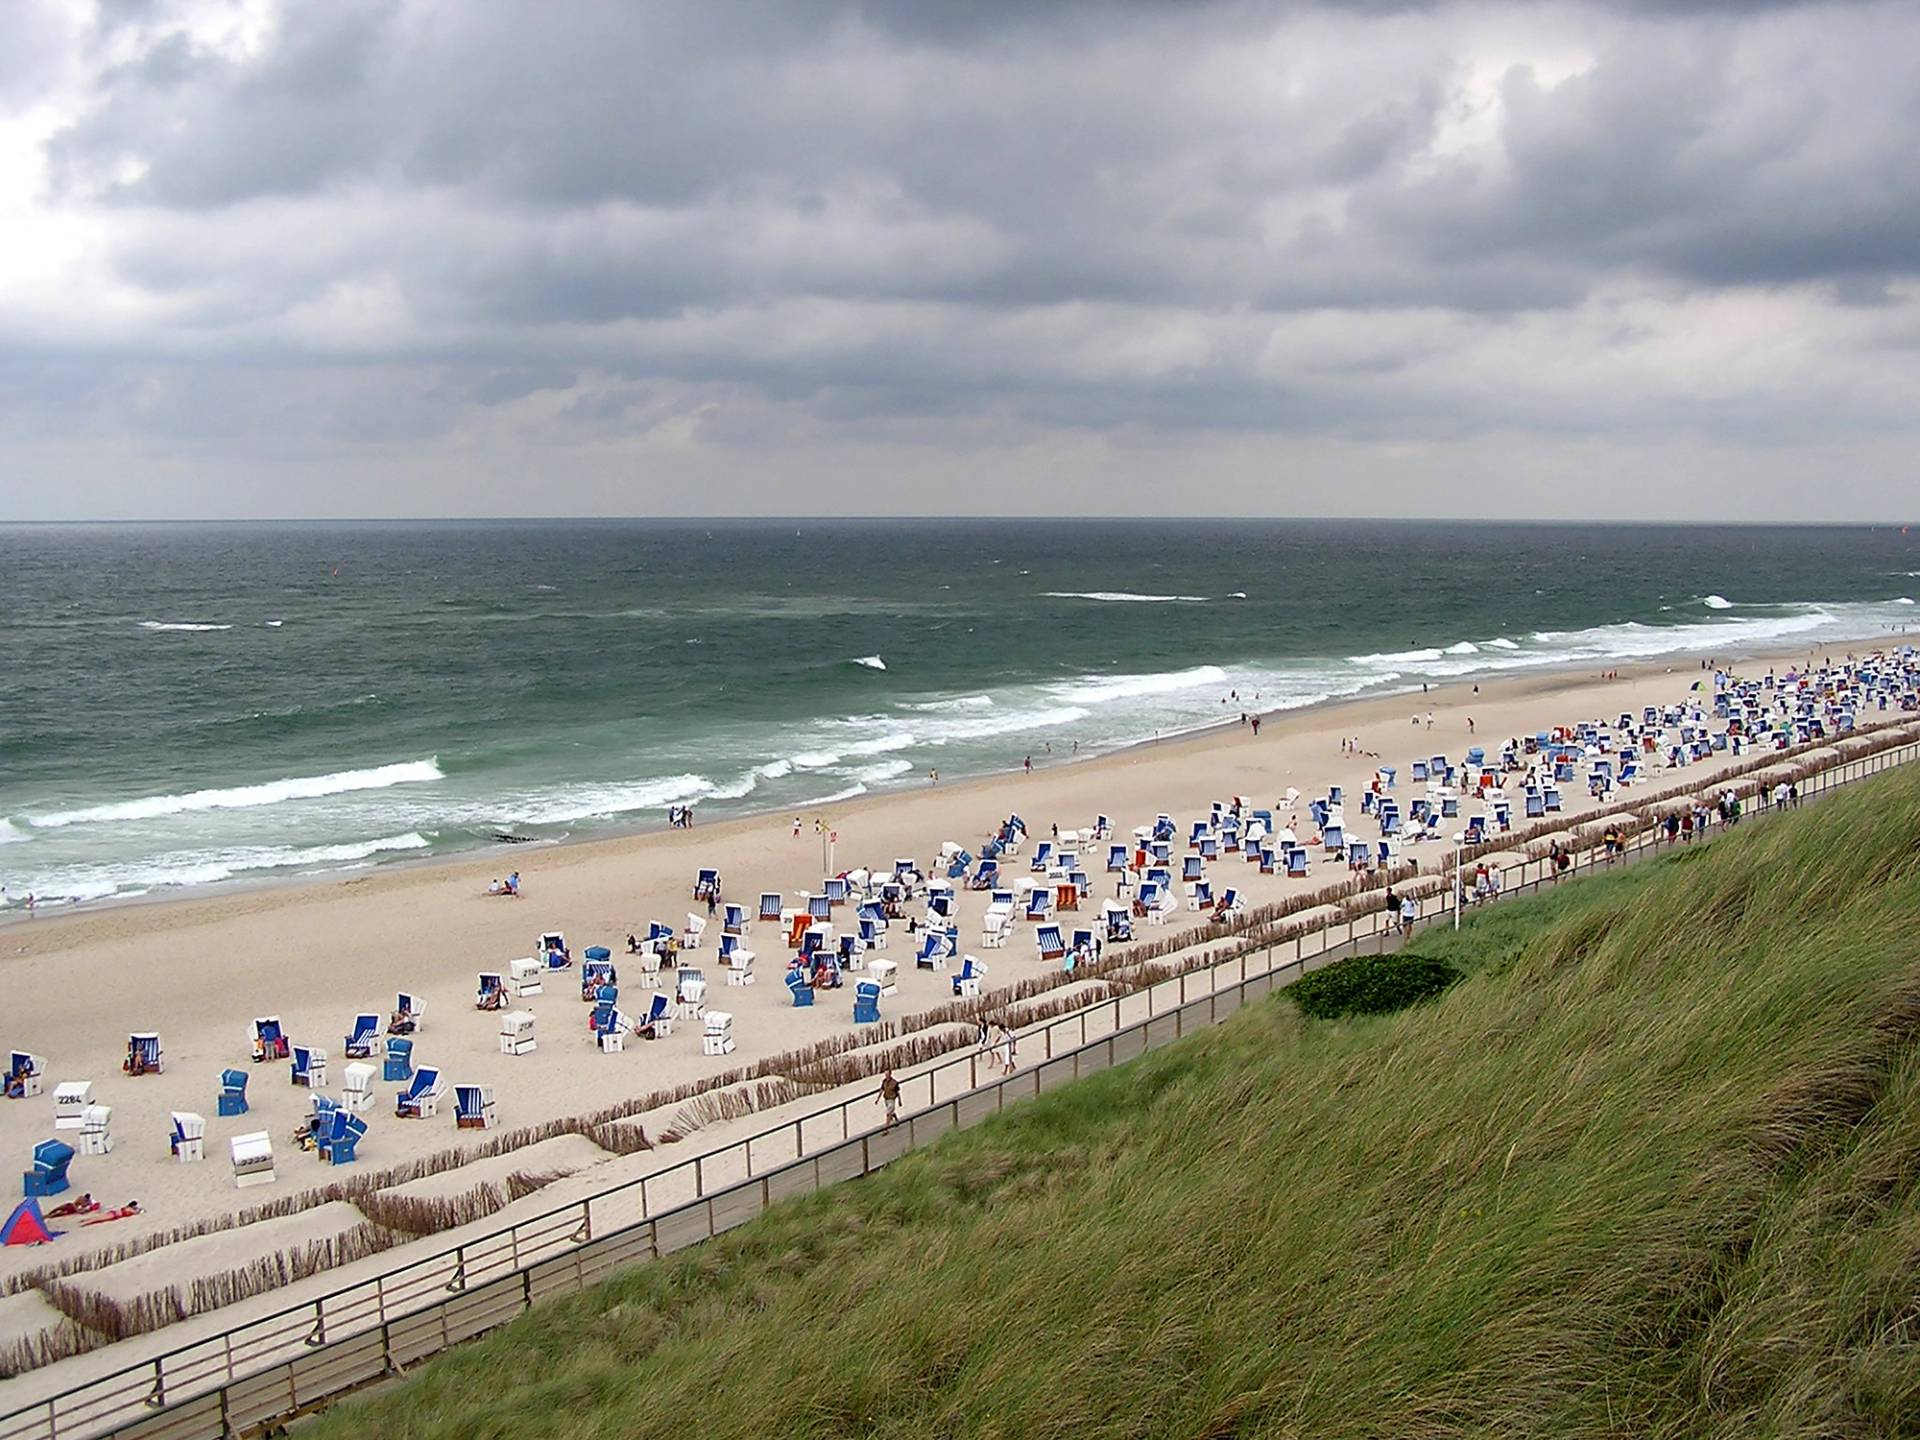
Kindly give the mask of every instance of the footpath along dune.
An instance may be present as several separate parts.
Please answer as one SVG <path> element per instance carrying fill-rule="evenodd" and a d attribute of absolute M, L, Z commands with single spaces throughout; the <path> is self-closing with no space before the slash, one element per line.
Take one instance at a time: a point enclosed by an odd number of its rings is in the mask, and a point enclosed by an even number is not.
<path fill-rule="evenodd" d="M 398 1121 L 391 1114 L 392 1085 L 379 1083 L 359 1166 L 336 1172 L 285 1142 L 309 1101 L 280 1064 L 247 1066 L 248 1019 L 277 1013 L 293 1037 L 328 1048 L 338 1091 L 342 1035 L 356 1010 L 386 1011 L 397 988 L 424 995 L 429 1009 L 415 1059 L 441 1067 L 448 1080 L 494 1084 L 505 1129 L 564 1119 L 712 1076 L 851 1031 L 851 990 L 822 992 L 814 1008 L 794 1010 L 779 979 L 785 949 L 756 930 L 762 980 L 748 989 L 726 988 L 711 964 L 708 1005 L 734 1013 L 735 1054 L 703 1057 L 696 1025 L 609 1057 L 591 1047 L 574 974 L 561 974 L 528 1007 L 538 1015 L 539 1051 L 515 1058 L 498 1053 L 496 1016 L 472 1010 L 474 974 L 530 952 L 540 930 L 562 928 L 575 946 L 621 943 L 650 919 L 683 924 L 695 869 L 718 865 L 730 899 L 751 905 L 761 890 L 818 888 L 821 842 L 782 814 L 684 831 L 515 853 L 527 894 L 516 902 L 483 894 L 499 859 L 466 861 L 331 882 L 49 918 L 0 929 L 0 972 L 16 997 L 4 1043 L 48 1057 L 49 1082 L 91 1078 L 99 1101 L 114 1106 L 115 1153 L 75 1158 L 74 1186 L 113 1206 L 139 1198 L 144 1215 L 93 1231 L 74 1231 L 51 1250 L 6 1252 L 0 1276 L 277 1200 L 342 1179 L 497 1138 L 453 1129 L 450 1101 L 436 1120 Z M 1241 726 L 1088 762 L 950 784 L 839 806 L 821 818 L 836 831 L 835 868 L 931 855 L 948 838 L 970 847 L 1011 809 L 1024 815 L 1036 837 L 1109 813 L 1122 832 L 1164 810 L 1183 820 L 1234 794 L 1270 805 L 1291 786 L 1311 795 L 1336 782 L 1357 794 L 1377 762 L 1405 766 L 1412 757 L 1499 743 L 1544 727 L 1679 700 L 1699 671 L 1651 665 L 1604 682 L 1585 677 L 1533 677 L 1271 717 L 1257 738 Z M 545 1142 L 566 1152 L 516 1152 L 382 1192 L 418 1200 L 453 1200 L 520 1173 L 552 1189 L 506 1198 L 514 1207 L 661 1168 L 810 1108 L 805 1098 L 755 1114 L 698 1121 L 678 1143 L 620 1159 L 576 1135 Z M 229 1135 L 262 1128 L 275 1136 L 280 1178 L 273 1188 L 235 1191 L 224 1156 Z M 1286 881 L 1229 858 L 1215 864 L 1216 881 L 1238 886 L 1255 905 L 1323 887 L 1346 870 L 1318 861 L 1308 881 Z M 881 1008 L 889 1020 L 929 1010 L 951 998 L 946 975 L 914 972 L 899 931 L 887 956 L 902 964 L 900 991 Z M 22 1158 L 50 1133 L 51 1101 L 0 1104 L 0 1148 Z M 208 1162 L 181 1166 L 167 1158 L 167 1111 L 192 1108 L 208 1117 Z M 1024 925 L 1006 949 L 984 953 L 993 989 L 1046 973 Z M 118 1070 L 128 1030 L 160 1030 L 167 1054 L 165 1074 L 128 1080 Z M 252 1114 L 215 1118 L 215 1075 L 230 1064 L 250 1069 Z M 675 1104 L 624 1122 L 631 1139 L 675 1131 Z M 961 895 L 961 947 L 976 950 L 983 896 Z M 21 1296 L 9 1303 L 10 1330 L 49 1322 Z M 172 1246 L 137 1261 L 140 1276 L 164 1273 Z M 1717 767 L 1706 761 L 1680 773 L 1704 791 Z M 1567 828 L 1589 802 L 1567 787 Z M 1411 847 L 1433 867 L 1445 846 Z M 1380 758 L 1342 754 L 1343 736 Z"/>

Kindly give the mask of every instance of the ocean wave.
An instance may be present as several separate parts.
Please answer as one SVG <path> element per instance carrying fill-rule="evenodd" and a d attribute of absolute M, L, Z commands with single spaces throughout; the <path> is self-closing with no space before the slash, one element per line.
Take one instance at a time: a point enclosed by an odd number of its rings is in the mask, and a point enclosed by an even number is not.
<path fill-rule="evenodd" d="M 211 810 L 250 808 L 338 794 L 435 781 L 445 778 L 434 756 L 427 759 L 308 777 L 296 777 L 240 787 L 199 790 L 182 794 L 157 796 L 24 817 L 35 829 L 63 828 L 70 825 L 151 819 L 176 814 Z"/>
<path fill-rule="evenodd" d="M 758 773 L 764 778 L 771 780 L 783 778 L 792 772 L 793 767 L 790 761 L 783 759 L 778 759 L 758 767 Z"/>
<path fill-rule="evenodd" d="M 1479 646 L 1470 641 L 1463 640 L 1445 648 L 1443 653 L 1449 655 L 1468 655 L 1477 654 L 1481 651 Z"/>
<path fill-rule="evenodd" d="M 658 779 L 626 783 L 584 783 L 565 786 L 530 797 L 521 797 L 493 807 L 485 818 L 491 823 L 513 825 L 552 825 L 593 818 L 609 818 L 638 811 L 659 810 L 675 804 L 685 804 L 713 796 L 719 787 L 704 775 L 687 773 Z M 741 798 L 754 787 L 750 783 L 733 798 Z"/>
<path fill-rule="evenodd" d="M 160 888 L 213 884 L 245 875 L 274 870 L 310 871 L 319 868 L 355 867 L 380 855 L 429 849 L 430 839 L 416 830 L 402 834 L 355 842 L 308 846 L 240 846 L 229 849 L 176 851 L 136 860 L 76 866 L 35 880 L 33 887 L 41 903 L 75 903 L 112 897 L 127 899 Z"/>
<path fill-rule="evenodd" d="M 185 622 L 163 622 L 151 620 L 139 621 L 140 628 L 151 631 L 166 632 L 203 632 L 226 631 L 235 627 L 231 624 Z"/>
<path fill-rule="evenodd" d="M 879 671 L 885 671 L 887 667 L 882 657 L 877 654 L 858 657 L 853 657 L 849 663 L 859 666 Z"/>
<path fill-rule="evenodd" d="M 0 816 L 0 845 L 24 842 L 32 838 L 28 833 L 15 826 L 10 819 Z"/>
<path fill-rule="evenodd" d="M 1413 665 L 1440 660 L 1442 653 L 1438 648 L 1424 648 L 1398 652 L 1387 652 L 1346 656 L 1348 663 L 1363 666 L 1398 666 Z"/>
<path fill-rule="evenodd" d="M 1487 642 L 1490 647 L 1508 651 L 1514 651 L 1520 648 L 1517 642 L 1504 637 L 1497 637 Z"/>
<path fill-rule="evenodd" d="M 867 756 L 887 753 L 912 747 L 917 741 L 913 734 L 900 730 L 871 740 L 857 742 L 843 747 L 843 754 L 850 756 Z"/>
<path fill-rule="evenodd" d="M 792 767 L 803 769 L 820 769 L 829 767 L 839 762 L 842 757 L 839 752 L 818 751 L 798 752 L 789 758 Z"/>
<path fill-rule="evenodd" d="M 1899 597 L 1894 600 L 1895 604 L 1911 606 L 1917 602 L 1911 597 Z"/>
<path fill-rule="evenodd" d="M 1126 676 L 1109 679 L 1088 678 L 1047 687 L 1051 694 L 1076 704 L 1101 704 L 1118 700 L 1173 693 L 1184 690 L 1216 686 L 1227 683 L 1227 673 L 1217 665 L 1203 665 L 1178 671 Z"/>
<path fill-rule="evenodd" d="M 262 623 L 269 628 L 279 628 L 284 626 L 286 622 L 281 619 L 268 619 Z"/>
<path fill-rule="evenodd" d="M 1233 599 L 1248 599 L 1247 592 L 1238 591 L 1229 592 L 1226 598 Z"/>
<path fill-rule="evenodd" d="M 858 769 L 852 772 L 855 779 L 866 784 L 881 783 L 909 773 L 915 768 L 913 762 L 905 759 L 894 759 Z"/>
<path fill-rule="evenodd" d="M 1728 610 L 1734 608 L 1734 604 L 1724 597 L 1717 594 L 1710 594 L 1702 598 L 1701 603 L 1707 608 L 1715 610 Z"/>
<path fill-rule="evenodd" d="M 1109 603 L 1207 603 L 1211 597 L 1191 595 L 1168 595 L 1102 591 L 1098 592 L 1042 592 L 1042 598 L 1077 599 Z"/>
<path fill-rule="evenodd" d="M 991 695 L 981 694 L 956 697 L 934 701 L 912 703 L 900 702 L 897 708 L 916 712 L 939 713 L 960 710 L 968 710 L 992 707 L 996 703 Z"/>

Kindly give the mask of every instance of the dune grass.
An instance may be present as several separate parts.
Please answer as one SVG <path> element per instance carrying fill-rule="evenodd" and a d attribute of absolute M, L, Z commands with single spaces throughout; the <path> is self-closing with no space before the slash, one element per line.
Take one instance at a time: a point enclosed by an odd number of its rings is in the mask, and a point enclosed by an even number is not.
<path fill-rule="evenodd" d="M 302 1428 L 309 1437 L 882 1436 L 1848 1437 L 1920 1434 L 1920 774 L 1893 773 L 1786 820 L 1472 917 L 1458 935 L 1436 929 L 1413 948 L 1464 974 L 1447 992 L 1389 1017 L 1312 1021 L 1278 997 L 1211 1031 L 1023 1106 L 861 1181 L 796 1202 L 705 1246 L 552 1304 Z"/>

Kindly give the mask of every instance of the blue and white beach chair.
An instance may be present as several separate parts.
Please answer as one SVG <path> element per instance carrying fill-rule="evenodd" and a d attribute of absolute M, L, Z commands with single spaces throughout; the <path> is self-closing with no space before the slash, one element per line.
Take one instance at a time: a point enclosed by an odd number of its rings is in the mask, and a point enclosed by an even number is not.
<path fill-rule="evenodd" d="M 413 1039 L 390 1035 L 385 1041 L 383 1061 L 383 1080 L 390 1082 L 405 1082 L 411 1080 L 413 1073 L 412 1059 Z"/>
<path fill-rule="evenodd" d="M 475 1008 L 482 1011 L 504 1010 L 507 1005 L 508 995 L 504 976 L 498 972 L 479 972 L 475 998 Z"/>
<path fill-rule="evenodd" d="M 1103 918 L 1106 932 L 1105 938 L 1108 943 L 1127 941 L 1132 940 L 1132 917 L 1125 906 L 1117 902 L 1109 901 L 1103 907 Z"/>
<path fill-rule="evenodd" d="M 154 1032 L 133 1032 L 128 1038 L 123 1070 L 130 1076 L 138 1076 L 162 1073 L 164 1067 L 160 1035 Z"/>
<path fill-rule="evenodd" d="M 1030 921 L 1044 921 L 1054 913 L 1054 892 L 1050 886 L 1037 886 L 1028 892 L 1025 913 L 1025 918 Z"/>
<path fill-rule="evenodd" d="M 367 1132 L 367 1122 L 343 1108 L 336 1108 L 326 1113 L 323 1122 L 324 1128 L 315 1135 L 322 1160 L 337 1166 L 353 1163 L 357 1157 L 357 1145 Z"/>
<path fill-rule="evenodd" d="M 724 931 L 743 937 L 749 931 L 749 920 L 744 906 L 733 902 L 726 902 L 722 908 L 722 926 Z"/>
<path fill-rule="evenodd" d="M 790 968 L 785 975 L 785 982 L 791 993 L 793 1005 L 797 1008 L 808 1008 L 814 1004 L 814 992 L 808 978 L 807 971 L 803 968 Z"/>
<path fill-rule="evenodd" d="M 7 1098 L 24 1099 L 37 1097 L 43 1093 L 45 1070 L 45 1062 L 43 1058 L 28 1052 L 14 1051 L 10 1053 L 5 1080 L 5 1094 Z"/>
<path fill-rule="evenodd" d="M 780 892 L 761 892 L 758 908 L 758 917 L 761 921 L 774 924 L 780 923 L 783 904 Z"/>
<path fill-rule="evenodd" d="M 408 992 L 397 992 L 394 1010 L 390 1017 L 387 1029 L 389 1035 L 403 1036 L 417 1034 L 423 1029 L 424 1001 L 419 997 Z"/>
<path fill-rule="evenodd" d="M 30 1197 L 47 1197 L 61 1193 L 69 1189 L 68 1170 L 75 1153 L 72 1147 L 58 1140 L 48 1139 L 37 1143 L 33 1148 L 31 1168 L 23 1174 L 23 1194 Z"/>
<path fill-rule="evenodd" d="M 980 992 L 980 982 L 987 972 L 987 967 L 973 955 L 966 955 L 958 971 L 952 978 L 951 985 L 953 996 L 962 998 L 977 996 Z"/>
<path fill-rule="evenodd" d="M 589 952 L 582 969 L 581 997 L 583 1002 L 592 1003 L 597 997 L 597 992 L 604 986 L 617 985 L 617 970 L 610 958 L 606 958 L 604 949 L 598 959 Z"/>
<path fill-rule="evenodd" d="M 493 1129 L 497 1123 L 493 1087 L 479 1084 L 456 1084 L 454 1090 L 456 1105 L 455 1116 L 457 1129 Z"/>
<path fill-rule="evenodd" d="M 222 1071 L 220 1077 L 220 1091 L 217 1103 L 217 1114 L 223 1117 L 236 1116 L 248 1113 L 247 1087 L 248 1079 L 247 1072 L 232 1067 Z"/>
<path fill-rule="evenodd" d="M 1061 960 L 1067 954 L 1067 946 L 1058 925 L 1050 924 L 1043 924 L 1036 929 L 1035 936 L 1039 959 L 1044 962 Z"/>
<path fill-rule="evenodd" d="M 365 1059 L 371 1056 L 380 1031 L 378 1014 L 369 1012 L 356 1015 L 350 1032 L 344 1037 L 343 1054 L 347 1059 Z"/>
<path fill-rule="evenodd" d="M 878 1023 L 880 1019 L 879 1005 L 882 987 L 878 981 L 862 979 L 856 983 L 853 1010 L 853 1023 L 858 1024 Z"/>
<path fill-rule="evenodd" d="M 718 893 L 720 879 L 718 869 L 700 868 L 692 892 L 693 899 L 703 900 Z"/>
<path fill-rule="evenodd" d="M 318 1047 L 295 1045 L 292 1050 L 292 1060 L 290 1066 L 290 1077 L 293 1085 L 318 1090 L 326 1085 L 328 1057 L 326 1050 Z"/>
<path fill-rule="evenodd" d="M 437 1107 L 445 1090 L 440 1071 L 437 1067 L 423 1065 L 416 1070 L 406 1089 L 396 1096 L 396 1118 L 427 1118 L 437 1114 Z"/>

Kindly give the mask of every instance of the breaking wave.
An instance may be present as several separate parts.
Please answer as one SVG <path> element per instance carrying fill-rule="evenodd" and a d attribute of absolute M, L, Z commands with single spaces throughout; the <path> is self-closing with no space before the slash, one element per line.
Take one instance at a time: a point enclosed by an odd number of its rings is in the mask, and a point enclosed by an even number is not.
<path fill-rule="evenodd" d="M 69 825 L 143 820 L 190 812 L 249 808 L 352 792 L 436 781 L 444 778 L 435 758 L 308 777 L 289 778 L 252 785 L 149 797 L 24 817 L 36 829 L 64 828 Z"/>
<path fill-rule="evenodd" d="M 885 671 L 887 667 L 883 659 L 879 654 L 851 658 L 850 663 L 867 668 L 879 671 Z"/>
<path fill-rule="evenodd" d="M 1206 603 L 1212 597 L 1191 595 L 1168 595 L 1102 591 L 1098 592 L 1042 592 L 1042 598 L 1076 599 L 1110 603 Z"/>
<path fill-rule="evenodd" d="M 226 631 L 235 628 L 230 624 L 189 622 L 165 622 L 150 620 L 143 620 L 138 623 L 142 629 L 160 632 L 203 632 Z"/>

